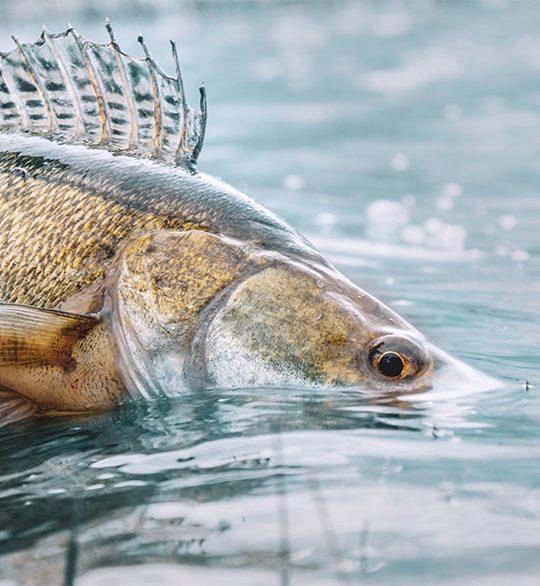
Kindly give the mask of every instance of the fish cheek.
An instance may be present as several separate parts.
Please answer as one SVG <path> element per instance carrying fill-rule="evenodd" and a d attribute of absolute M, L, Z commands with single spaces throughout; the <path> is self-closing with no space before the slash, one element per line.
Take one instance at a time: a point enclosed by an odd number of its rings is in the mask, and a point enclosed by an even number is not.
<path fill-rule="evenodd" d="M 192 231 L 179 233 L 154 232 L 145 254 L 145 273 L 154 311 L 159 315 L 161 324 L 165 327 L 172 323 L 187 322 L 193 325 L 200 311 L 218 294 L 244 271 L 248 262 L 246 255 L 240 248 L 228 243 L 220 237 L 201 231 Z"/>
<path fill-rule="evenodd" d="M 204 354 L 200 361 L 204 362 L 208 383 L 226 388 L 258 386 L 325 385 L 333 386 L 364 383 L 364 372 L 359 366 L 358 353 L 369 342 L 363 319 L 345 299 L 330 294 L 311 273 L 294 266 L 283 265 L 266 269 L 244 280 L 212 319 L 203 340 L 196 340 L 195 351 Z"/>
<path fill-rule="evenodd" d="M 124 339 L 121 344 L 123 361 L 140 366 L 142 378 L 156 385 L 155 392 L 159 394 L 164 389 L 176 385 L 180 391 L 183 384 L 183 365 L 200 311 L 225 288 L 250 266 L 251 261 L 243 250 L 222 238 L 202 231 L 178 232 L 154 231 L 139 236 L 127 245 L 120 260 L 120 270 L 113 301 L 120 331 L 117 326 L 118 337 Z"/>

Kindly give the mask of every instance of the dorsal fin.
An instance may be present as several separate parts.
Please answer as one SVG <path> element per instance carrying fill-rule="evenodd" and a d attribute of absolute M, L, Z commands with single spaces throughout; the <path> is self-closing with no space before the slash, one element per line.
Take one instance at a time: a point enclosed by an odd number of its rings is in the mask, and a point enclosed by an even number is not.
<path fill-rule="evenodd" d="M 60 34 L 49 34 L 46 29 L 35 44 L 20 44 L 15 37 L 16 49 L 4 54 L 0 53 L 0 130 L 6 132 L 22 131 L 60 141 L 104 148 L 110 151 L 175 163 L 187 162 L 196 163 L 204 138 L 206 122 L 206 99 L 204 87 L 200 88 L 201 97 L 200 112 L 195 111 L 186 104 L 176 48 L 172 42 L 172 50 L 176 65 L 176 77 L 167 76 L 150 55 L 142 36 L 138 39 L 145 53 L 145 59 L 130 57 L 121 51 L 115 39 L 111 26 L 108 22 L 106 27 L 111 39 L 109 44 L 96 44 L 81 37 L 71 28 Z"/>

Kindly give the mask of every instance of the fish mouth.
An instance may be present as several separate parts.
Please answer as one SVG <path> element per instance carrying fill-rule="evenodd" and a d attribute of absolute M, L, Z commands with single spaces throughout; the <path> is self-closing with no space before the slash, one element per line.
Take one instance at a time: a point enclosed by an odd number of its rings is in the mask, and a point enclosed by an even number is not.
<path fill-rule="evenodd" d="M 501 381 L 474 368 L 429 340 L 429 351 L 433 357 L 435 365 L 429 395 L 429 400 L 443 400 L 456 398 L 483 392 L 493 391 L 501 388 L 505 385 Z"/>

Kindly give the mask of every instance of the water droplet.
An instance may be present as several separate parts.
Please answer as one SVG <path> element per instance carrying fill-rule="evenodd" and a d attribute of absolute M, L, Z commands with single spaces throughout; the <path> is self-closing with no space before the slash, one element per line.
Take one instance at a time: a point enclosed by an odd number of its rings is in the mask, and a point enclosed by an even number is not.
<path fill-rule="evenodd" d="M 409 224 L 404 227 L 402 231 L 402 240 L 409 244 L 416 245 L 420 245 L 424 243 L 426 237 L 426 233 L 424 229 L 420 226 Z"/>
<path fill-rule="evenodd" d="M 505 215 L 501 216 L 498 218 L 498 222 L 501 227 L 506 230 L 510 230 L 514 228 L 516 226 L 517 222 L 517 218 L 513 215 L 508 214 L 510 215 Z"/>
<path fill-rule="evenodd" d="M 391 241 L 397 239 L 398 232 L 400 228 L 408 223 L 410 215 L 409 210 L 402 204 L 398 202 L 386 200 L 375 200 L 367 207 L 366 211 L 368 222 L 367 232 L 369 236 L 375 239 Z"/>
<path fill-rule="evenodd" d="M 463 189 L 461 185 L 453 182 L 454 183 L 446 183 L 443 187 L 443 194 L 452 198 L 459 197 L 463 194 Z"/>
<path fill-rule="evenodd" d="M 512 253 L 512 259 L 520 262 L 525 261 L 530 259 L 530 255 L 527 251 L 521 250 L 517 250 Z"/>
<path fill-rule="evenodd" d="M 337 220 L 337 216 L 335 214 L 327 212 L 317 214 L 315 219 L 317 223 L 322 225 L 329 226 L 335 224 Z"/>
<path fill-rule="evenodd" d="M 450 197 L 443 195 L 444 196 L 439 196 L 436 201 L 436 204 L 439 210 L 444 211 L 448 211 L 453 208 L 454 203 L 453 199 Z"/>
<path fill-rule="evenodd" d="M 410 163 L 408 156 L 402 153 L 397 153 L 392 156 L 391 163 L 392 167 L 397 171 L 402 171 L 408 168 Z"/>
<path fill-rule="evenodd" d="M 297 175 L 288 175 L 284 180 L 284 187 L 289 190 L 296 191 L 300 190 L 304 187 L 305 183 L 303 178 Z"/>
<path fill-rule="evenodd" d="M 464 248 L 467 232 L 463 226 L 447 224 L 438 218 L 431 218 L 424 222 L 424 227 L 426 231 L 426 244 L 431 247 L 449 250 L 461 250 Z"/>

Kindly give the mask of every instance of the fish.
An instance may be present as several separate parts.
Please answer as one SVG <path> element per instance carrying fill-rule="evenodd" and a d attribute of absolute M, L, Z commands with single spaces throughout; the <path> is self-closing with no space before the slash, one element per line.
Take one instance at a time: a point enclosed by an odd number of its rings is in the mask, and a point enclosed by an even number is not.
<path fill-rule="evenodd" d="M 0 421 L 5 425 L 41 414 L 75 414 L 112 408 L 130 400 L 147 400 L 215 389 L 291 389 L 350 388 L 376 396 L 403 396 L 444 387 L 452 391 L 460 385 L 476 389 L 492 387 L 494 380 L 447 353 L 389 308 L 349 280 L 302 235 L 271 211 L 220 179 L 196 170 L 207 124 L 206 89 L 201 86 L 198 112 L 186 103 L 176 44 L 170 42 L 177 72 L 172 77 L 163 71 L 153 58 L 142 36 L 138 39 L 145 57 L 131 57 L 122 51 L 108 22 L 109 43 L 97 44 L 82 37 L 72 28 L 52 35 L 45 28 L 36 43 L 22 44 L 14 37 L 16 48 L 0 55 Z"/>

